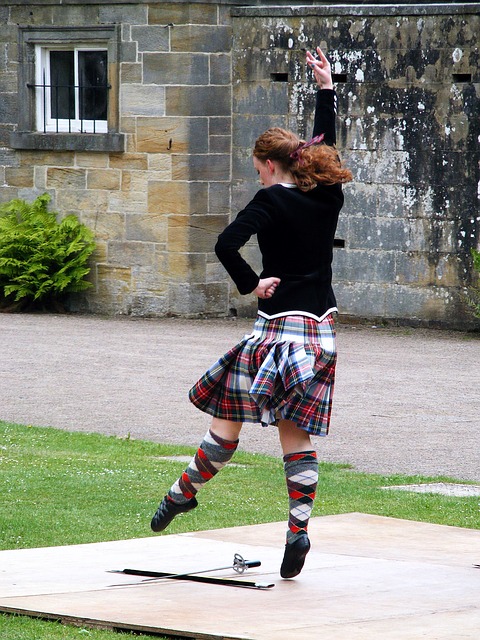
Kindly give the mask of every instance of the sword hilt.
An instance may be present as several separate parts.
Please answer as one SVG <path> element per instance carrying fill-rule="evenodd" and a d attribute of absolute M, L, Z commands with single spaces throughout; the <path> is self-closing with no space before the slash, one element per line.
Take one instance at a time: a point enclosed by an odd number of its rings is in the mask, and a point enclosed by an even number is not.
<path fill-rule="evenodd" d="M 257 567 L 261 566 L 261 561 L 257 560 L 253 560 L 251 561 L 245 561 L 245 564 L 247 568 L 250 568 Z"/>
<path fill-rule="evenodd" d="M 256 567 L 261 566 L 261 562 L 257 560 L 246 560 L 239 554 L 237 553 L 234 555 L 233 568 L 237 573 L 242 573 L 248 568 Z"/>

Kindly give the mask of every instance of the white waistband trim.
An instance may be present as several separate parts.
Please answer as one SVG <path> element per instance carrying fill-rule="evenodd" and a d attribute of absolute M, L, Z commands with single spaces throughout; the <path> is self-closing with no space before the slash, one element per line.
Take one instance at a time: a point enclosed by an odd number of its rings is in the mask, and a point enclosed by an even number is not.
<path fill-rule="evenodd" d="M 314 314 L 305 311 L 293 310 L 277 313 L 279 314 L 269 315 L 259 310 L 257 314 L 268 320 L 289 316 L 302 316 L 311 318 L 320 322 L 324 320 L 328 315 L 334 312 L 338 312 L 338 307 L 332 307 L 325 312 L 322 316 L 318 316 Z"/>

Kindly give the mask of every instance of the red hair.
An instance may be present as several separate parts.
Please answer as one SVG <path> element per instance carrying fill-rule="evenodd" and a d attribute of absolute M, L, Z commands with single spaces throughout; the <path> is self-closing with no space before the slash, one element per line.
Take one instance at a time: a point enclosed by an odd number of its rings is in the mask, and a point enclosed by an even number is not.
<path fill-rule="evenodd" d="M 283 169 L 291 173 L 297 187 L 303 191 L 307 191 L 313 188 L 318 184 L 330 185 L 352 181 L 352 173 L 342 165 L 336 148 L 325 144 L 316 144 L 302 149 L 298 148 L 306 143 L 292 132 L 278 127 L 274 127 L 269 129 L 257 138 L 253 151 L 255 157 L 264 162 L 268 159 L 278 161 Z M 294 154 L 293 159 L 290 154 Z"/>

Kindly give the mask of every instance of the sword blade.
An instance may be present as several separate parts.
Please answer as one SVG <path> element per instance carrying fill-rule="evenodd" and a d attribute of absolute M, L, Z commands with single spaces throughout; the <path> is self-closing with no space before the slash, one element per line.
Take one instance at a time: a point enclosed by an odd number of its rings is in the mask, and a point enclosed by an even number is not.
<path fill-rule="evenodd" d="M 201 574 L 225 570 L 235 568 L 235 565 L 231 565 L 227 566 L 211 569 L 174 574 L 165 572 L 147 571 L 132 569 L 126 569 L 116 572 L 124 573 L 130 575 L 137 575 L 146 576 L 155 579 L 169 578 L 174 579 L 192 575 Z M 242 572 L 248 568 L 258 567 L 261 566 L 261 561 L 254 560 L 256 561 L 243 561 Z"/>
<path fill-rule="evenodd" d="M 154 580 L 145 580 L 138 584 L 142 584 L 163 578 L 175 580 L 184 580 L 202 583 L 229 586 L 234 586 L 243 588 L 266 589 L 274 587 L 274 583 L 262 583 L 250 581 L 246 581 L 237 579 L 219 578 L 208 576 L 204 576 L 192 574 L 176 574 L 172 575 L 167 573 L 133 569 L 126 569 L 113 572 L 131 575 L 146 576 Z M 115 585 L 118 586 L 128 586 L 126 585 Z"/>

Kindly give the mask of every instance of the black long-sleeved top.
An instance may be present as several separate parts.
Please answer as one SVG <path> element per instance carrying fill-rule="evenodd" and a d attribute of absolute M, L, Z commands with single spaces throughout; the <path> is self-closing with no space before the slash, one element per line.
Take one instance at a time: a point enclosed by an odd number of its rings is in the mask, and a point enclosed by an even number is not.
<path fill-rule="evenodd" d="M 258 313 L 268 318 L 286 315 L 311 315 L 321 320 L 329 311 L 336 310 L 336 302 L 331 283 L 332 273 L 333 242 L 339 214 L 344 200 L 340 183 L 330 186 L 319 184 L 312 190 L 304 192 L 297 188 L 277 184 L 260 190 L 229 226 L 220 234 L 215 248 L 216 254 L 242 294 L 249 294 L 257 287 L 259 279 L 274 276 L 279 277 L 281 281 L 272 297 L 258 300 Z M 313 136 L 325 133 L 324 141 L 330 145 L 335 143 L 335 110 L 336 97 L 334 90 L 319 90 L 317 94 Z M 262 256 L 263 269 L 260 278 L 240 254 L 239 250 L 255 233 Z"/>

